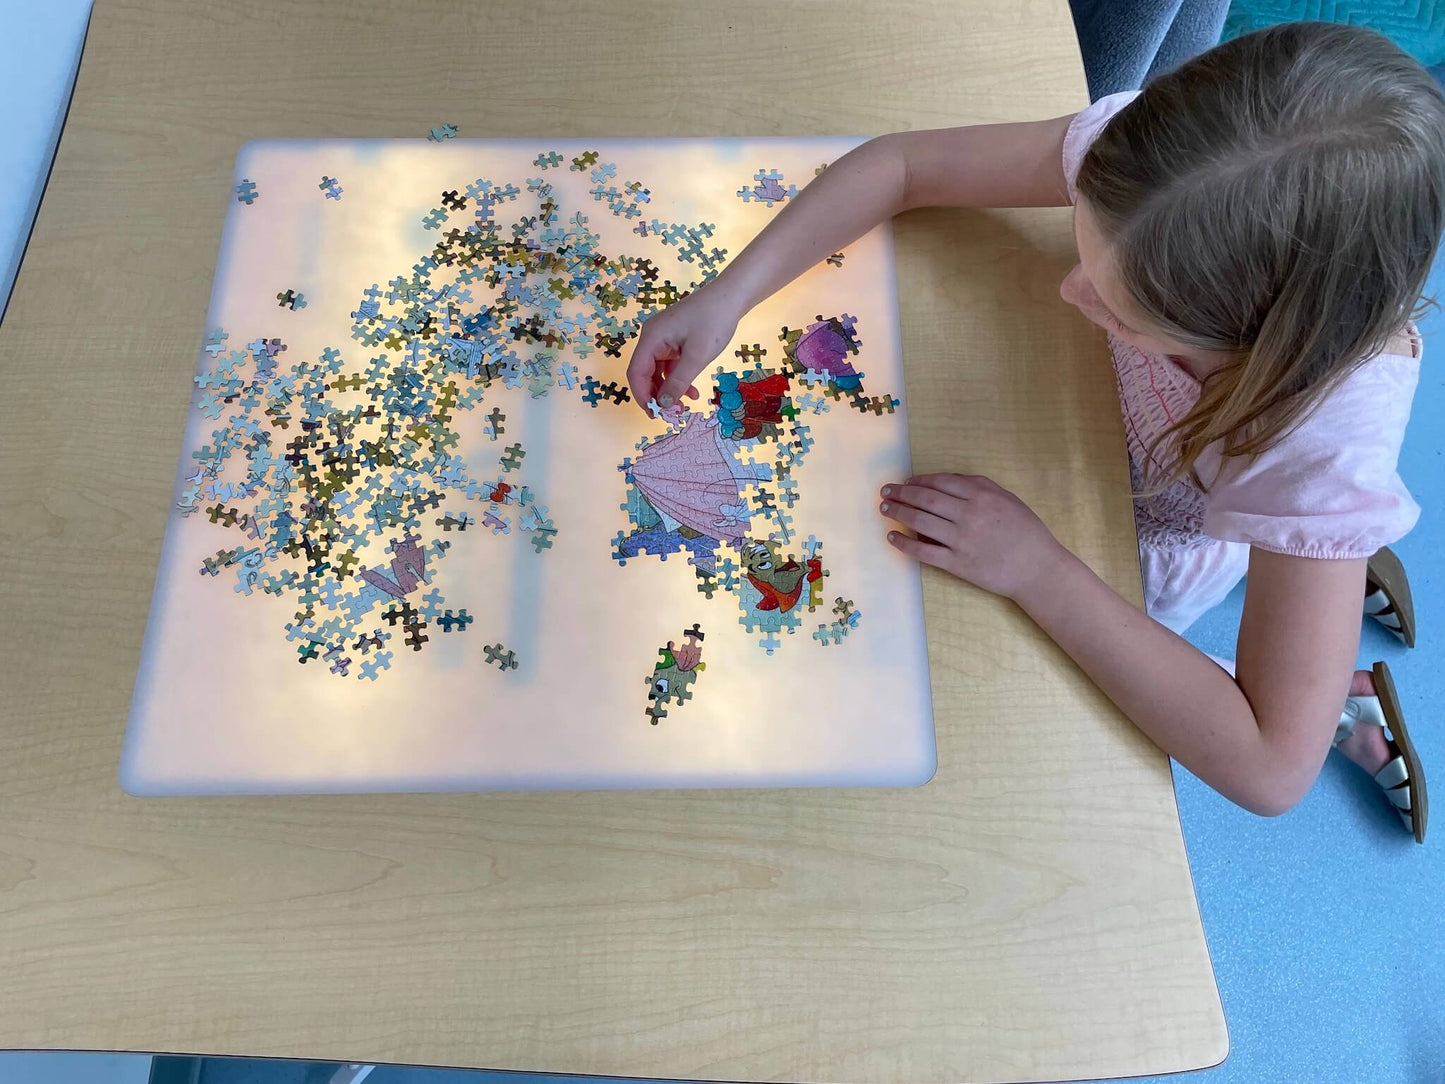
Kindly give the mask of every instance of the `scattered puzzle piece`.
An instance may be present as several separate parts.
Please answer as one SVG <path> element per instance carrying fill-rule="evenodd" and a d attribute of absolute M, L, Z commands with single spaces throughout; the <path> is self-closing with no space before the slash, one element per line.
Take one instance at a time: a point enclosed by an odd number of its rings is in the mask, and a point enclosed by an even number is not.
<path fill-rule="evenodd" d="M 494 408 L 486 418 L 485 429 L 486 435 L 493 441 L 497 440 L 505 431 L 501 423 L 505 420 L 505 416 L 498 408 Z"/>
<path fill-rule="evenodd" d="M 513 651 L 505 648 L 501 643 L 494 645 L 485 645 L 486 662 L 495 665 L 504 672 L 510 669 L 514 670 L 518 669 L 518 664 Z"/>
<path fill-rule="evenodd" d="M 371 681 L 375 681 L 380 670 L 389 669 L 392 656 L 389 651 L 378 651 L 376 655 L 363 661 L 360 666 L 360 677 Z"/>
<path fill-rule="evenodd" d="M 437 619 L 437 623 L 444 633 L 450 633 L 456 631 L 465 632 L 474 619 L 465 608 L 454 612 L 449 609 L 444 612 L 442 616 Z"/>

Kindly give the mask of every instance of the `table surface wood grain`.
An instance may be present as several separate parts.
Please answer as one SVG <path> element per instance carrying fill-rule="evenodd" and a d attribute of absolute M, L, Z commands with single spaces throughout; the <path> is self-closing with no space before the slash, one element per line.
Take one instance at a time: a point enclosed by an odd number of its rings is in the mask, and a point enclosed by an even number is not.
<path fill-rule="evenodd" d="M 1065 0 L 677 3 L 420 0 L 397 3 L 99 0 L 63 138 L 0 339 L 0 653 L 5 660 L 0 714 L 0 1046 L 267 1055 L 667 1077 L 818 1081 L 1032 1080 L 1170 1072 L 1218 1063 L 1228 1041 L 1191 884 L 1167 761 L 1019 611 L 942 574 L 924 577 L 940 769 L 924 789 L 464 795 L 135 800 L 120 792 L 115 774 L 237 148 L 252 137 L 416 137 L 445 122 L 474 137 L 858 134 L 1068 114 L 1087 101 Z M 1018 492 L 1109 582 L 1136 601 L 1140 590 L 1121 425 L 1104 343 L 1057 296 L 1073 255 L 1067 211 L 933 211 L 899 219 L 899 281 L 915 469 L 987 473 Z"/>

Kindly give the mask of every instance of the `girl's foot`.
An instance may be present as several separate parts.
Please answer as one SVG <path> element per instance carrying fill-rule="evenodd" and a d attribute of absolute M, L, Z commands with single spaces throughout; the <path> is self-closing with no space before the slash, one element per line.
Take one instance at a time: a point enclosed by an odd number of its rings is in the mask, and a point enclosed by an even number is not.
<path fill-rule="evenodd" d="M 1428 819 L 1428 804 L 1422 768 L 1406 728 L 1402 709 L 1387 665 L 1381 661 L 1370 671 L 1356 671 L 1352 678 L 1348 698 L 1337 729 L 1335 747 L 1370 774 L 1394 806 L 1404 826 L 1422 843 Z"/>
<path fill-rule="evenodd" d="M 1376 694 L 1371 671 L 1356 670 L 1352 678 L 1345 712 L 1342 716 L 1341 728 L 1348 728 L 1347 736 L 1336 739 L 1335 748 L 1373 777 L 1392 758 L 1383 727 L 1367 723 L 1359 717 L 1360 705 L 1356 698 L 1373 698 Z"/>

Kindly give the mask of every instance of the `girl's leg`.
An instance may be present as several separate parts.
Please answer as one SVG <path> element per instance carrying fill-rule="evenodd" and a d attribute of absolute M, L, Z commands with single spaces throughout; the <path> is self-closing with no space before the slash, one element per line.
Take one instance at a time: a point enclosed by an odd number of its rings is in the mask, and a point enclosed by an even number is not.
<path fill-rule="evenodd" d="M 1336 731 L 1335 749 L 1373 776 L 1391 759 L 1383 728 L 1375 725 L 1354 725 L 1354 716 L 1357 706 L 1348 701 Z M 1370 697 L 1376 694 L 1372 673 L 1367 670 L 1357 670 L 1352 677 L 1348 697 Z M 1233 676 L 1235 671 L 1233 662 L 1210 654 L 1211 659 Z"/>
<path fill-rule="evenodd" d="M 1373 671 L 1356 670 L 1353 674 L 1334 737 L 1333 748 L 1362 769 L 1380 786 L 1406 829 L 1414 835 L 1416 842 L 1423 843 L 1428 817 L 1428 805 L 1424 777 L 1417 753 L 1410 742 L 1396 694 L 1392 691 L 1384 663 L 1379 663 L 1386 691 L 1382 697 Z M 1233 676 L 1236 669 L 1231 661 L 1211 655 L 1211 659 Z M 1168 607 L 1161 607 L 1162 614 L 1151 608 L 1151 614 L 1168 625 Z M 1151 595 L 1146 562 L 1145 598 Z"/>
<path fill-rule="evenodd" d="M 1373 777 L 1391 758 L 1383 728 L 1375 725 L 1349 726 L 1343 720 L 1338 734 L 1345 733 L 1336 740 L 1335 748 L 1353 762 L 1361 767 Z M 1372 672 L 1358 669 L 1353 675 L 1349 691 L 1350 697 L 1365 696 L 1374 696 L 1376 692 Z"/>

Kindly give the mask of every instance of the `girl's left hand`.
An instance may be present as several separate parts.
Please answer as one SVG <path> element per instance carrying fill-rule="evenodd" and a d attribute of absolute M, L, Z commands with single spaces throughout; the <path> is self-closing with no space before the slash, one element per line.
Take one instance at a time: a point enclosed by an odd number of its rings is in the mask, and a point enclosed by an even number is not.
<path fill-rule="evenodd" d="M 890 483 L 882 488 L 881 513 L 917 533 L 917 539 L 898 531 L 889 531 L 888 542 L 903 552 L 956 575 L 988 591 L 1015 600 L 1032 586 L 1045 581 L 1067 552 L 1039 519 L 1021 500 L 986 477 L 942 473 L 911 477 L 905 483 Z"/>

